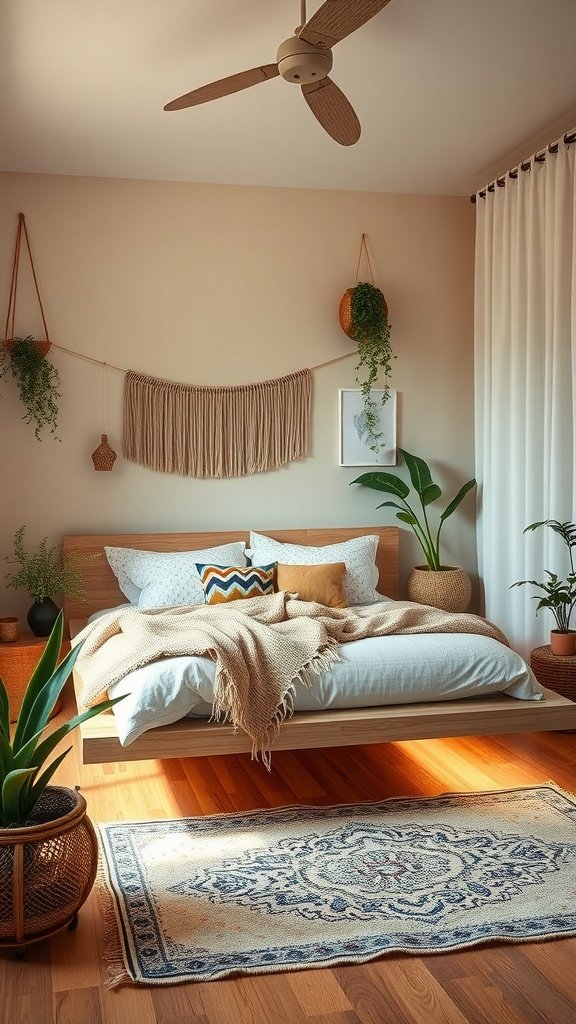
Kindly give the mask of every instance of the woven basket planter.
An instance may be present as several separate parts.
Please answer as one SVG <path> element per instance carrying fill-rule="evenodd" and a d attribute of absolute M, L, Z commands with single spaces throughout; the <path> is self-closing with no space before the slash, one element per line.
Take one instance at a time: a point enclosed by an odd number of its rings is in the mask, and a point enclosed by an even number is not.
<path fill-rule="evenodd" d="M 92 825 L 86 814 L 86 803 L 80 792 L 64 787 L 48 786 L 39 802 L 37 816 L 49 819 L 51 808 L 60 816 L 23 827 L 0 829 L 0 947 L 22 947 L 48 937 L 66 926 L 76 927 L 77 913 L 87 897 L 95 880 L 98 856 L 97 839 Z"/>
<path fill-rule="evenodd" d="M 408 581 L 408 591 L 409 599 L 417 603 L 427 605 L 451 612 L 460 612 L 467 610 L 471 597 L 471 584 L 469 576 L 462 567 L 448 566 L 436 571 L 430 570 L 426 565 L 413 568 Z"/>
<path fill-rule="evenodd" d="M 348 337 L 355 341 L 354 336 L 352 313 L 352 297 L 354 289 L 350 288 L 345 291 L 340 301 L 339 310 L 339 319 L 341 328 Z M 388 311 L 388 307 L 385 299 L 383 299 L 384 309 L 387 316 Z"/>

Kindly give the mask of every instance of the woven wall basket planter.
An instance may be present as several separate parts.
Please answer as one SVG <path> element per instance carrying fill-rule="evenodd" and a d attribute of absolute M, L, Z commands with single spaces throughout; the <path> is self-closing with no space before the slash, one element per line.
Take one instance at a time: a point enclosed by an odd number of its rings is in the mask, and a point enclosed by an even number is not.
<path fill-rule="evenodd" d="M 341 327 L 345 334 L 354 341 L 354 328 L 352 314 L 352 297 L 354 289 L 349 287 L 344 293 L 340 301 L 339 308 L 339 319 Z M 383 301 L 384 311 L 387 317 L 388 311 L 388 307 L 386 301 L 383 296 Z"/>
<path fill-rule="evenodd" d="M 34 345 L 41 356 L 46 356 L 51 348 L 51 341 L 49 340 L 32 339 Z M 4 339 L 4 347 L 9 353 L 17 339 Z"/>
<path fill-rule="evenodd" d="M 425 566 L 419 566 L 412 569 L 408 582 L 408 591 L 409 599 L 414 602 L 427 605 L 451 612 L 465 611 L 468 607 L 471 597 L 471 581 L 465 570 L 461 567 L 448 566 L 440 570 L 434 571 Z"/>
<path fill-rule="evenodd" d="M 77 913 L 89 894 L 95 879 L 98 859 L 98 848 L 94 829 L 86 814 L 86 803 L 79 791 L 50 785 L 40 797 L 30 825 L 14 828 L 0 828 L 0 947 L 19 947 L 22 951 L 27 944 L 46 938 L 65 927 L 75 928 L 77 922 Z"/>

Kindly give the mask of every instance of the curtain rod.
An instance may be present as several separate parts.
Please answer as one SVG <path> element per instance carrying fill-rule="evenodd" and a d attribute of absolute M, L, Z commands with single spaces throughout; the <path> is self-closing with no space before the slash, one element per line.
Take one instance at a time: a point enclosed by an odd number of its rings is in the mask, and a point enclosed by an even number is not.
<path fill-rule="evenodd" d="M 519 170 L 526 172 L 530 170 L 533 162 L 543 163 L 548 153 L 557 154 L 560 144 L 570 145 L 576 141 L 576 129 L 565 134 L 558 140 L 550 144 L 541 151 L 539 151 L 527 160 L 522 162 L 518 165 L 497 178 L 481 190 L 474 194 L 470 195 L 470 201 L 475 204 L 478 196 L 483 199 L 486 198 L 486 192 L 495 192 L 495 187 L 504 188 L 507 179 L 515 180 L 518 176 Z"/>

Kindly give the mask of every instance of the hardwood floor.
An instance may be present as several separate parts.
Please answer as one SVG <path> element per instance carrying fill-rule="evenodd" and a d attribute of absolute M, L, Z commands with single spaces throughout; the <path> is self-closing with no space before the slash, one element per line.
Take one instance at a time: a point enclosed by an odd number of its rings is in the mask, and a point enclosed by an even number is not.
<path fill-rule="evenodd" d="M 245 1024 L 306 1024 L 569 1024 L 576 1019 L 576 939 L 514 945 L 486 946 L 451 954 L 423 958 L 395 955 L 365 965 L 248 977 L 217 982 L 159 988 L 125 987 L 111 991 L 104 989 L 103 928 L 94 890 L 81 912 L 78 930 L 61 932 L 53 941 L 29 947 L 25 961 L 16 961 L 8 951 L 0 952 L 0 1019 L 3 1024 Z M 395 743 L 387 745 L 275 753 L 270 774 L 246 755 L 192 759 L 81 766 L 74 750 L 64 763 L 56 780 L 69 785 L 80 783 L 93 821 L 183 816 L 297 803 L 328 803 L 527 785 L 552 779 L 567 790 L 576 790 L 576 734 L 549 733 Z M 73 701 L 67 696 L 59 720 L 69 717 Z"/>

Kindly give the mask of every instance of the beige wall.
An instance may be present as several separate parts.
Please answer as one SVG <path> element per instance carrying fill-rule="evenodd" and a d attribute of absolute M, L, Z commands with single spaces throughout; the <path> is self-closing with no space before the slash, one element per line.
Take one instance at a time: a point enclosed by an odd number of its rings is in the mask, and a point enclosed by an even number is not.
<path fill-rule="evenodd" d="M 347 353 L 351 344 L 337 324 L 338 303 L 343 290 L 354 283 L 360 233 L 367 232 L 376 281 L 389 301 L 394 352 L 393 384 L 399 391 L 398 444 L 429 459 L 450 496 L 473 472 L 473 208 L 467 199 L 326 191 L 253 188 L 0 173 L 0 310 L 5 310 L 11 254 L 18 210 L 26 213 L 53 340 L 62 345 L 110 363 L 181 382 L 204 384 L 246 383 L 277 376 Z M 154 473 L 119 458 L 113 473 L 95 473 L 90 457 L 103 428 L 102 374 L 98 367 L 53 349 L 51 355 L 62 376 L 60 443 L 48 438 L 38 443 L 30 426 L 23 423 L 13 381 L 0 385 L 1 554 L 9 553 L 14 529 L 25 522 L 31 541 L 72 532 L 348 525 L 389 522 L 375 492 L 347 486 L 360 470 L 338 467 L 338 388 L 354 386 L 354 358 L 314 373 L 313 432 L 310 457 L 272 473 L 230 480 L 195 480 Z M 457 513 L 445 528 L 445 558 L 476 571 L 473 499 L 468 499 L 465 512 Z M 122 374 L 107 371 L 108 431 L 112 445 L 120 453 Z M 24 296 L 16 332 L 40 334 L 40 319 L 29 296 Z M 0 590 L 0 612 L 23 611 L 29 604 L 26 595 Z M 420 558 L 409 532 L 402 542 L 403 571 Z"/>

